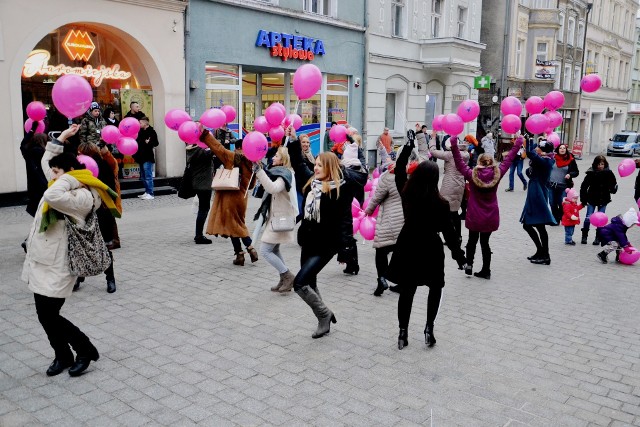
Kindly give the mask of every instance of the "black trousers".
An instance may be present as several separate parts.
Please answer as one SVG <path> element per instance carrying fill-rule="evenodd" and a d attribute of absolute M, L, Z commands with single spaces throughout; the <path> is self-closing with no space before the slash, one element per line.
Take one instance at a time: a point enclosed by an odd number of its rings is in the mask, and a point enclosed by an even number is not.
<path fill-rule="evenodd" d="M 311 251 L 308 247 L 303 246 L 301 249 L 300 262 L 301 267 L 294 280 L 294 291 L 298 291 L 305 286 L 309 286 L 315 290 L 317 287 L 317 276 L 320 272 L 329 262 L 335 255 L 337 253 L 332 251 L 324 252 Z"/>
<path fill-rule="evenodd" d="M 195 234 L 196 237 L 203 236 L 203 231 L 206 219 L 210 209 L 212 192 L 211 190 L 198 190 L 195 192 L 199 202 L 198 211 L 196 219 Z"/>
<path fill-rule="evenodd" d="M 252 245 L 252 241 L 250 237 L 246 236 L 247 237 L 231 237 L 231 241 L 235 252 L 237 253 L 242 252 L 242 246 L 241 241 L 247 248 Z"/>
<path fill-rule="evenodd" d="M 408 329 L 411 313 L 413 300 L 417 287 L 416 285 L 403 284 L 400 289 L 400 296 L 398 302 L 398 313 L 399 329 Z M 429 289 L 427 312 L 427 325 L 433 326 L 439 309 L 442 293 L 442 288 L 438 287 L 434 287 Z"/>
<path fill-rule="evenodd" d="M 388 246 L 376 248 L 375 257 L 375 263 L 378 277 L 385 277 L 388 267 L 389 262 L 388 259 L 388 255 L 394 251 L 395 245 Z"/>
<path fill-rule="evenodd" d="M 480 240 L 480 243 L 483 261 L 482 271 L 489 272 L 491 263 L 491 249 L 489 245 L 489 240 L 491 236 L 492 232 L 478 232 L 469 230 L 469 234 L 466 249 L 466 260 L 467 264 L 471 265 L 473 264 L 478 240 Z"/>
<path fill-rule="evenodd" d="M 38 319 L 47 335 L 51 346 L 54 350 L 56 358 L 64 362 L 74 361 L 74 357 L 69 346 L 73 348 L 78 356 L 83 356 L 88 355 L 93 347 L 88 337 L 77 327 L 71 322 L 60 315 L 60 310 L 65 302 L 65 298 L 53 298 L 34 293 L 35 303 Z"/>

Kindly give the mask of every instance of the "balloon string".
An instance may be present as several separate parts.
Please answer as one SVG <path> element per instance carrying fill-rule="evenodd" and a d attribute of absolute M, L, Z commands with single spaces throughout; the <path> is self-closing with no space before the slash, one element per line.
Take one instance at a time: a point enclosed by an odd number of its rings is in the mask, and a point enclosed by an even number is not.
<path fill-rule="evenodd" d="M 296 102 L 294 112 L 294 114 L 297 114 L 298 112 L 298 108 L 300 103 L 300 99 L 299 98 Z"/>
<path fill-rule="evenodd" d="M 68 124 L 70 127 L 73 123 L 72 118 L 68 118 Z"/>

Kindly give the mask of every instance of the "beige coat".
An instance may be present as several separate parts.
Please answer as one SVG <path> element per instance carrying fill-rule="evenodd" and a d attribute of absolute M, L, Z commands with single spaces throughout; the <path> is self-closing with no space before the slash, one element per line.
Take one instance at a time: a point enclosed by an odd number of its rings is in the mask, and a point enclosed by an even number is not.
<path fill-rule="evenodd" d="M 385 171 L 379 178 L 375 193 L 371 197 L 365 213 L 370 216 L 378 205 L 380 205 L 380 211 L 378 216 L 373 245 L 374 248 L 389 246 L 395 244 L 404 223 L 404 219 L 402 201 L 395 182 L 395 175 Z"/>
<path fill-rule="evenodd" d="M 295 179 L 292 171 L 292 184 L 288 193 L 285 188 L 285 181 L 281 178 L 277 178 L 274 182 L 269 178 L 263 169 L 259 169 L 256 173 L 257 178 L 263 186 L 265 191 L 272 195 L 271 205 L 269 211 L 269 215 L 260 241 L 271 244 L 276 244 L 293 243 L 295 239 L 294 231 L 277 232 L 272 230 L 271 221 L 275 214 L 281 214 L 295 218 L 298 214 L 296 188 Z"/>
<path fill-rule="evenodd" d="M 436 149 L 435 141 L 431 140 L 429 144 L 431 155 L 435 158 L 444 160 L 444 171 L 440 191 L 442 197 L 449 202 L 451 212 L 457 212 L 460 208 L 464 194 L 465 182 L 465 178 L 456 168 L 452 152 L 439 150 Z M 461 153 L 462 160 L 467 164 L 469 160 L 469 153 L 463 150 Z"/>

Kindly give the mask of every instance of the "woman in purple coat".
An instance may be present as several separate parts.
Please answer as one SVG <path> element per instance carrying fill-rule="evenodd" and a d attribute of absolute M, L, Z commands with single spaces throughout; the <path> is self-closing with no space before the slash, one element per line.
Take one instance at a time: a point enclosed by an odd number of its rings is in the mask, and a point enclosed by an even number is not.
<path fill-rule="evenodd" d="M 489 244 L 491 233 L 499 228 L 499 209 L 497 197 L 497 190 L 499 182 L 508 170 L 524 140 L 522 136 L 518 136 L 513 147 L 503 161 L 497 167 L 492 156 L 485 154 L 481 154 L 478 159 L 477 166 L 471 169 L 461 157 L 456 136 L 451 139 L 451 147 L 456 167 L 470 184 L 470 191 L 466 214 L 465 225 L 469 232 L 468 242 L 466 248 L 466 259 L 465 274 L 471 275 L 477 243 L 480 239 L 483 262 L 482 269 L 473 275 L 485 279 L 490 279 L 491 273 L 490 266 L 492 253 Z"/>

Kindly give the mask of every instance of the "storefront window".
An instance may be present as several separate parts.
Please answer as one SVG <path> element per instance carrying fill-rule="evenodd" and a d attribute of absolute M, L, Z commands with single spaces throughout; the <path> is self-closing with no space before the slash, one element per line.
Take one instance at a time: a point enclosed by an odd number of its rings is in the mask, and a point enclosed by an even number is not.
<path fill-rule="evenodd" d="M 327 122 L 338 122 L 347 121 L 348 103 L 348 96 L 344 95 L 327 95 Z"/>
<path fill-rule="evenodd" d="M 327 74 L 327 91 L 332 92 L 344 92 L 348 93 L 349 89 L 348 82 L 349 82 L 348 77 L 349 76 L 343 75 Z"/>
<path fill-rule="evenodd" d="M 254 73 L 243 73 L 242 78 L 242 88 L 243 96 L 257 96 L 257 75 Z"/>
<path fill-rule="evenodd" d="M 219 108 L 225 105 L 238 106 L 238 90 L 222 90 L 206 90 L 206 108 Z"/>
<path fill-rule="evenodd" d="M 206 82 L 205 103 L 206 108 L 219 108 L 226 104 L 234 107 L 238 112 L 240 84 L 238 76 L 240 71 L 238 66 L 222 64 L 207 63 L 205 70 L 206 74 L 205 78 Z M 237 131 L 238 126 L 229 126 L 233 131 Z M 233 123 L 237 123 L 240 118 L 238 115 Z"/>
<path fill-rule="evenodd" d="M 238 85 L 238 66 L 222 64 L 216 64 L 206 63 L 206 85 L 214 84 L 233 85 Z"/>

